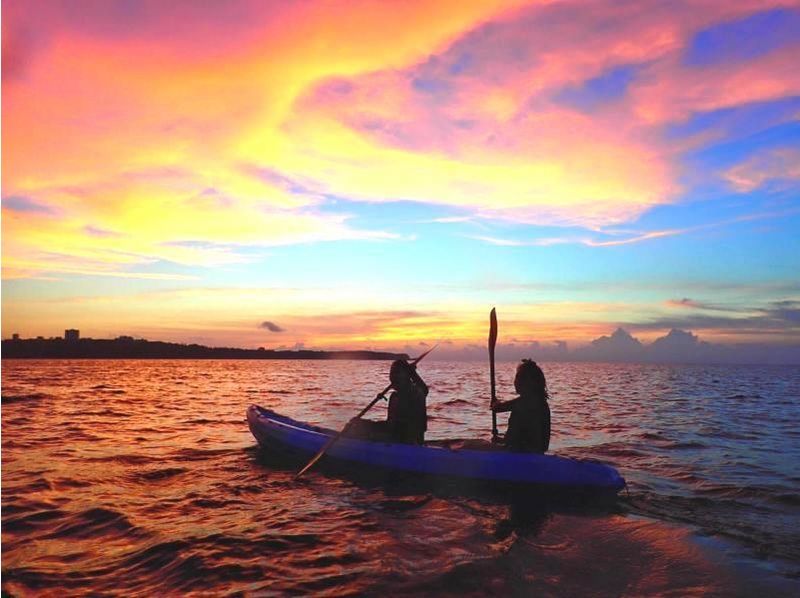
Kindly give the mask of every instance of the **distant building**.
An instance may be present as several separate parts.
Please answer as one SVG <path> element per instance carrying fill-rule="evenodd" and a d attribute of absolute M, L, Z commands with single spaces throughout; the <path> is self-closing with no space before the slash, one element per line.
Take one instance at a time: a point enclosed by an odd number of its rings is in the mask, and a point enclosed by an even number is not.
<path fill-rule="evenodd" d="M 64 339 L 67 341 L 78 341 L 80 337 L 79 330 L 75 329 L 66 329 L 64 335 Z"/>
<path fill-rule="evenodd" d="M 13 333 L 12 336 L 12 340 L 17 341 L 20 339 L 19 334 L 17 333 Z"/>
<path fill-rule="evenodd" d="M 131 336 L 124 335 L 117 337 L 116 341 L 125 342 L 133 342 L 135 339 Z"/>

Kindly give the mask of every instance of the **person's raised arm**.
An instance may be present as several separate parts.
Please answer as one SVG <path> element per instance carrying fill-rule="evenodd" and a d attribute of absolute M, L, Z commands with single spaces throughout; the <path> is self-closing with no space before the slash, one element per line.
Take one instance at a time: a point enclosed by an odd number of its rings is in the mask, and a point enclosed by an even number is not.
<path fill-rule="evenodd" d="M 409 366 L 411 378 L 416 387 L 419 388 L 423 396 L 427 397 L 429 390 L 427 385 L 418 373 L 416 367 L 416 366 L 411 365 Z"/>

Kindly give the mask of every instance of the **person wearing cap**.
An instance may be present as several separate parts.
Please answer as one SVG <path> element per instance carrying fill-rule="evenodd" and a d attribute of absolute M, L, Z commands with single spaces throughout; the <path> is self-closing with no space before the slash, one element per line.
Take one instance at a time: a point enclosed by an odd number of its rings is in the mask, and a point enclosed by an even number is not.
<path fill-rule="evenodd" d="M 428 387 L 418 373 L 415 365 L 402 360 L 397 360 L 392 363 L 389 375 L 391 386 L 394 390 L 389 398 L 387 419 L 383 421 L 375 421 L 355 417 L 348 425 L 346 436 L 381 442 L 391 442 L 413 444 L 423 444 L 427 425 L 427 409 L 426 400 L 428 393 Z"/>
<path fill-rule="evenodd" d="M 390 438 L 395 442 L 415 444 L 424 444 L 424 435 L 427 429 L 427 409 L 426 400 L 428 393 L 428 387 L 422 379 L 414 366 L 403 360 L 397 360 L 392 363 L 390 371 L 390 381 L 395 390 L 389 398 L 387 422 Z"/>

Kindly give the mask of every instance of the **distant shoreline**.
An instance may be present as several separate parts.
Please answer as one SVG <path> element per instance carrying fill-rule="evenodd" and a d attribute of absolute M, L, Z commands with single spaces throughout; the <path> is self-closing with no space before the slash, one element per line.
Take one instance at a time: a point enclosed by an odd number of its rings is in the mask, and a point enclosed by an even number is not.
<path fill-rule="evenodd" d="M 221 347 L 210 347 L 194 344 L 181 344 L 128 338 L 118 339 L 87 339 L 67 340 L 59 338 L 51 339 L 7 339 L 2 341 L 2 359 L 225 359 L 272 360 L 384 360 L 409 359 L 408 354 L 400 353 L 360 350 L 340 351 L 249 349 Z"/>

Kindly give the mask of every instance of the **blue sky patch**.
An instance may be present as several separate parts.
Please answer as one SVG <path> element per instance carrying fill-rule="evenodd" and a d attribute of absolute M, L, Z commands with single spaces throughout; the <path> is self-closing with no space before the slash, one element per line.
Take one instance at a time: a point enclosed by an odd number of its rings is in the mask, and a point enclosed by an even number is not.
<path fill-rule="evenodd" d="M 743 19 L 716 25 L 696 34 L 686 51 L 684 63 L 691 66 L 703 66 L 755 59 L 787 44 L 800 42 L 800 11 L 788 9 L 776 9 L 758 13 Z"/>
<path fill-rule="evenodd" d="M 622 97 L 635 76 L 636 66 L 628 65 L 614 68 L 605 72 L 599 76 L 588 80 L 579 86 L 572 86 L 564 89 L 556 94 L 556 101 L 584 111 L 592 110 L 602 104 Z"/>

